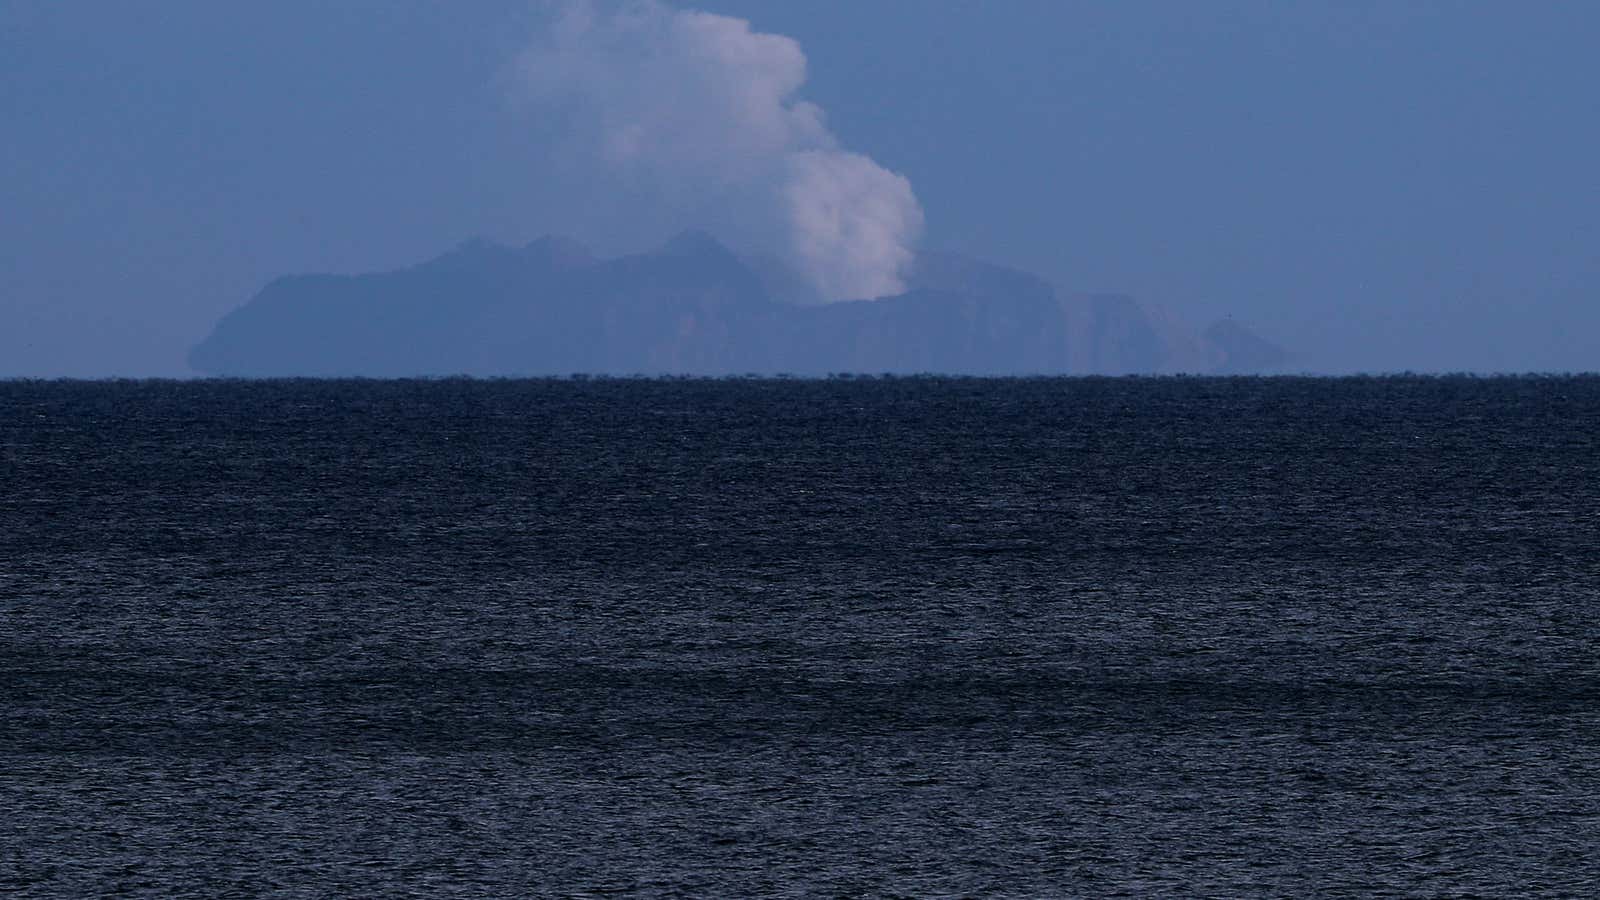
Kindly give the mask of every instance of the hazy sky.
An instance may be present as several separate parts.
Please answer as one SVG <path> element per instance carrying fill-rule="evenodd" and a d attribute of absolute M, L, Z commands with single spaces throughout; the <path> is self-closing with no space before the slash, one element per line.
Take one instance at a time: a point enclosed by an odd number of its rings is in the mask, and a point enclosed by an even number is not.
<path fill-rule="evenodd" d="M 695 5 L 798 40 L 809 66 L 801 96 L 819 105 L 838 144 L 909 180 L 925 218 L 920 246 L 954 250 L 1037 271 L 1070 288 L 1127 292 L 1169 305 L 1200 325 L 1228 313 L 1301 353 L 1312 370 L 1600 370 L 1600 5 L 1592 2 L 1068 2 L 1064 0 L 710 0 Z M 186 349 L 275 275 L 312 271 L 359 272 L 421 261 L 475 234 L 518 243 L 551 231 L 572 234 L 606 253 L 642 249 L 697 221 L 680 199 L 571 162 L 571 120 L 530 101 L 517 81 L 516 61 L 540 40 L 546 14 L 527 0 L 443 4 L 372 0 L 253 3 L 0 0 L 0 375 L 184 375 Z"/>

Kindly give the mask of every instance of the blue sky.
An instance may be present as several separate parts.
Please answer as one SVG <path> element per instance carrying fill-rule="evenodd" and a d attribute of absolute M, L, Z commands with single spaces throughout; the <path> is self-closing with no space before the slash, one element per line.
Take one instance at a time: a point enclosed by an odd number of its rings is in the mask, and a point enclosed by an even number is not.
<path fill-rule="evenodd" d="M 799 40 L 810 66 L 803 97 L 820 105 L 839 140 L 909 179 L 927 217 L 922 246 L 959 251 L 1037 271 L 1072 289 L 1122 291 L 1168 305 L 1199 325 L 1230 314 L 1299 352 L 1318 370 L 1600 370 L 1600 54 L 1600 6 L 1592 3 L 1132 2 L 873 0 L 709 0 L 699 6 Z M 273 276 L 306 271 L 358 271 L 412 264 L 476 234 L 518 243 L 548 232 L 569 233 L 608 253 L 639 249 L 696 223 L 687 212 L 560 163 L 561 120 L 515 100 L 507 72 L 544 20 L 527 0 L 437 4 L 368 0 L 244 4 L 0 1 L 0 375 L 184 375 L 184 350 Z"/>

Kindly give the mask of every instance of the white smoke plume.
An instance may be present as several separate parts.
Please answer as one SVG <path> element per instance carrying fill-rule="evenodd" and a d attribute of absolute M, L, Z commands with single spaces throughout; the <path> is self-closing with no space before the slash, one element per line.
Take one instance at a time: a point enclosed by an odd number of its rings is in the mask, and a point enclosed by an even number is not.
<path fill-rule="evenodd" d="M 806 80 L 806 59 L 798 43 L 789 37 L 754 31 L 746 20 L 668 6 L 656 0 L 635 0 L 622 6 L 598 7 L 590 0 L 563 3 L 551 28 L 522 56 L 516 71 L 521 89 L 537 102 L 562 107 L 571 115 L 588 153 L 618 171 L 645 178 L 748 223 L 746 235 L 805 275 L 825 300 L 872 298 L 899 293 L 923 223 L 922 211 L 908 180 L 862 155 L 844 150 L 826 125 L 822 109 L 795 96 Z"/>

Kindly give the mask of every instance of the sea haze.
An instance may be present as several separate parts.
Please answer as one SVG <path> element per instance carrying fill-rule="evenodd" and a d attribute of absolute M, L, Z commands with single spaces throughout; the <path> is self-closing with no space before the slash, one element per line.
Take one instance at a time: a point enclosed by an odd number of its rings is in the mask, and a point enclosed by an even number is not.
<path fill-rule="evenodd" d="M 1600 377 L 1540 378 L 1160 378 L 1000 379 L 0 382 L 0 887 L 42 894 L 592 894 L 1211 895 L 1361 892 L 1568 896 L 1600 891 L 1592 850 L 1600 836 Z"/>

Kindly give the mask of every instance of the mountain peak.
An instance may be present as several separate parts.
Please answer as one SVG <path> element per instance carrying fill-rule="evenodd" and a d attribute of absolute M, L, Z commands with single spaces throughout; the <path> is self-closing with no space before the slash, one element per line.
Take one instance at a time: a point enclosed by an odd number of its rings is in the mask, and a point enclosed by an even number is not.
<path fill-rule="evenodd" d="M 682 232 L 667 241 L 658 252 L 659 255 L 674 256 L 692 256 L 701 257 L 710 256 L 734 258 L 734 254 L 707 231 L 692 229 Z"/>
<path fill-rule="evenodd" d="M 463 241 L 444 253 L 422 264 L 418 268 L 433 270 L 467 270 L 480 269 L 492 264 L 514 260 L 516 251 L 509 247 L 487 238 L 476 236 Z"/>

